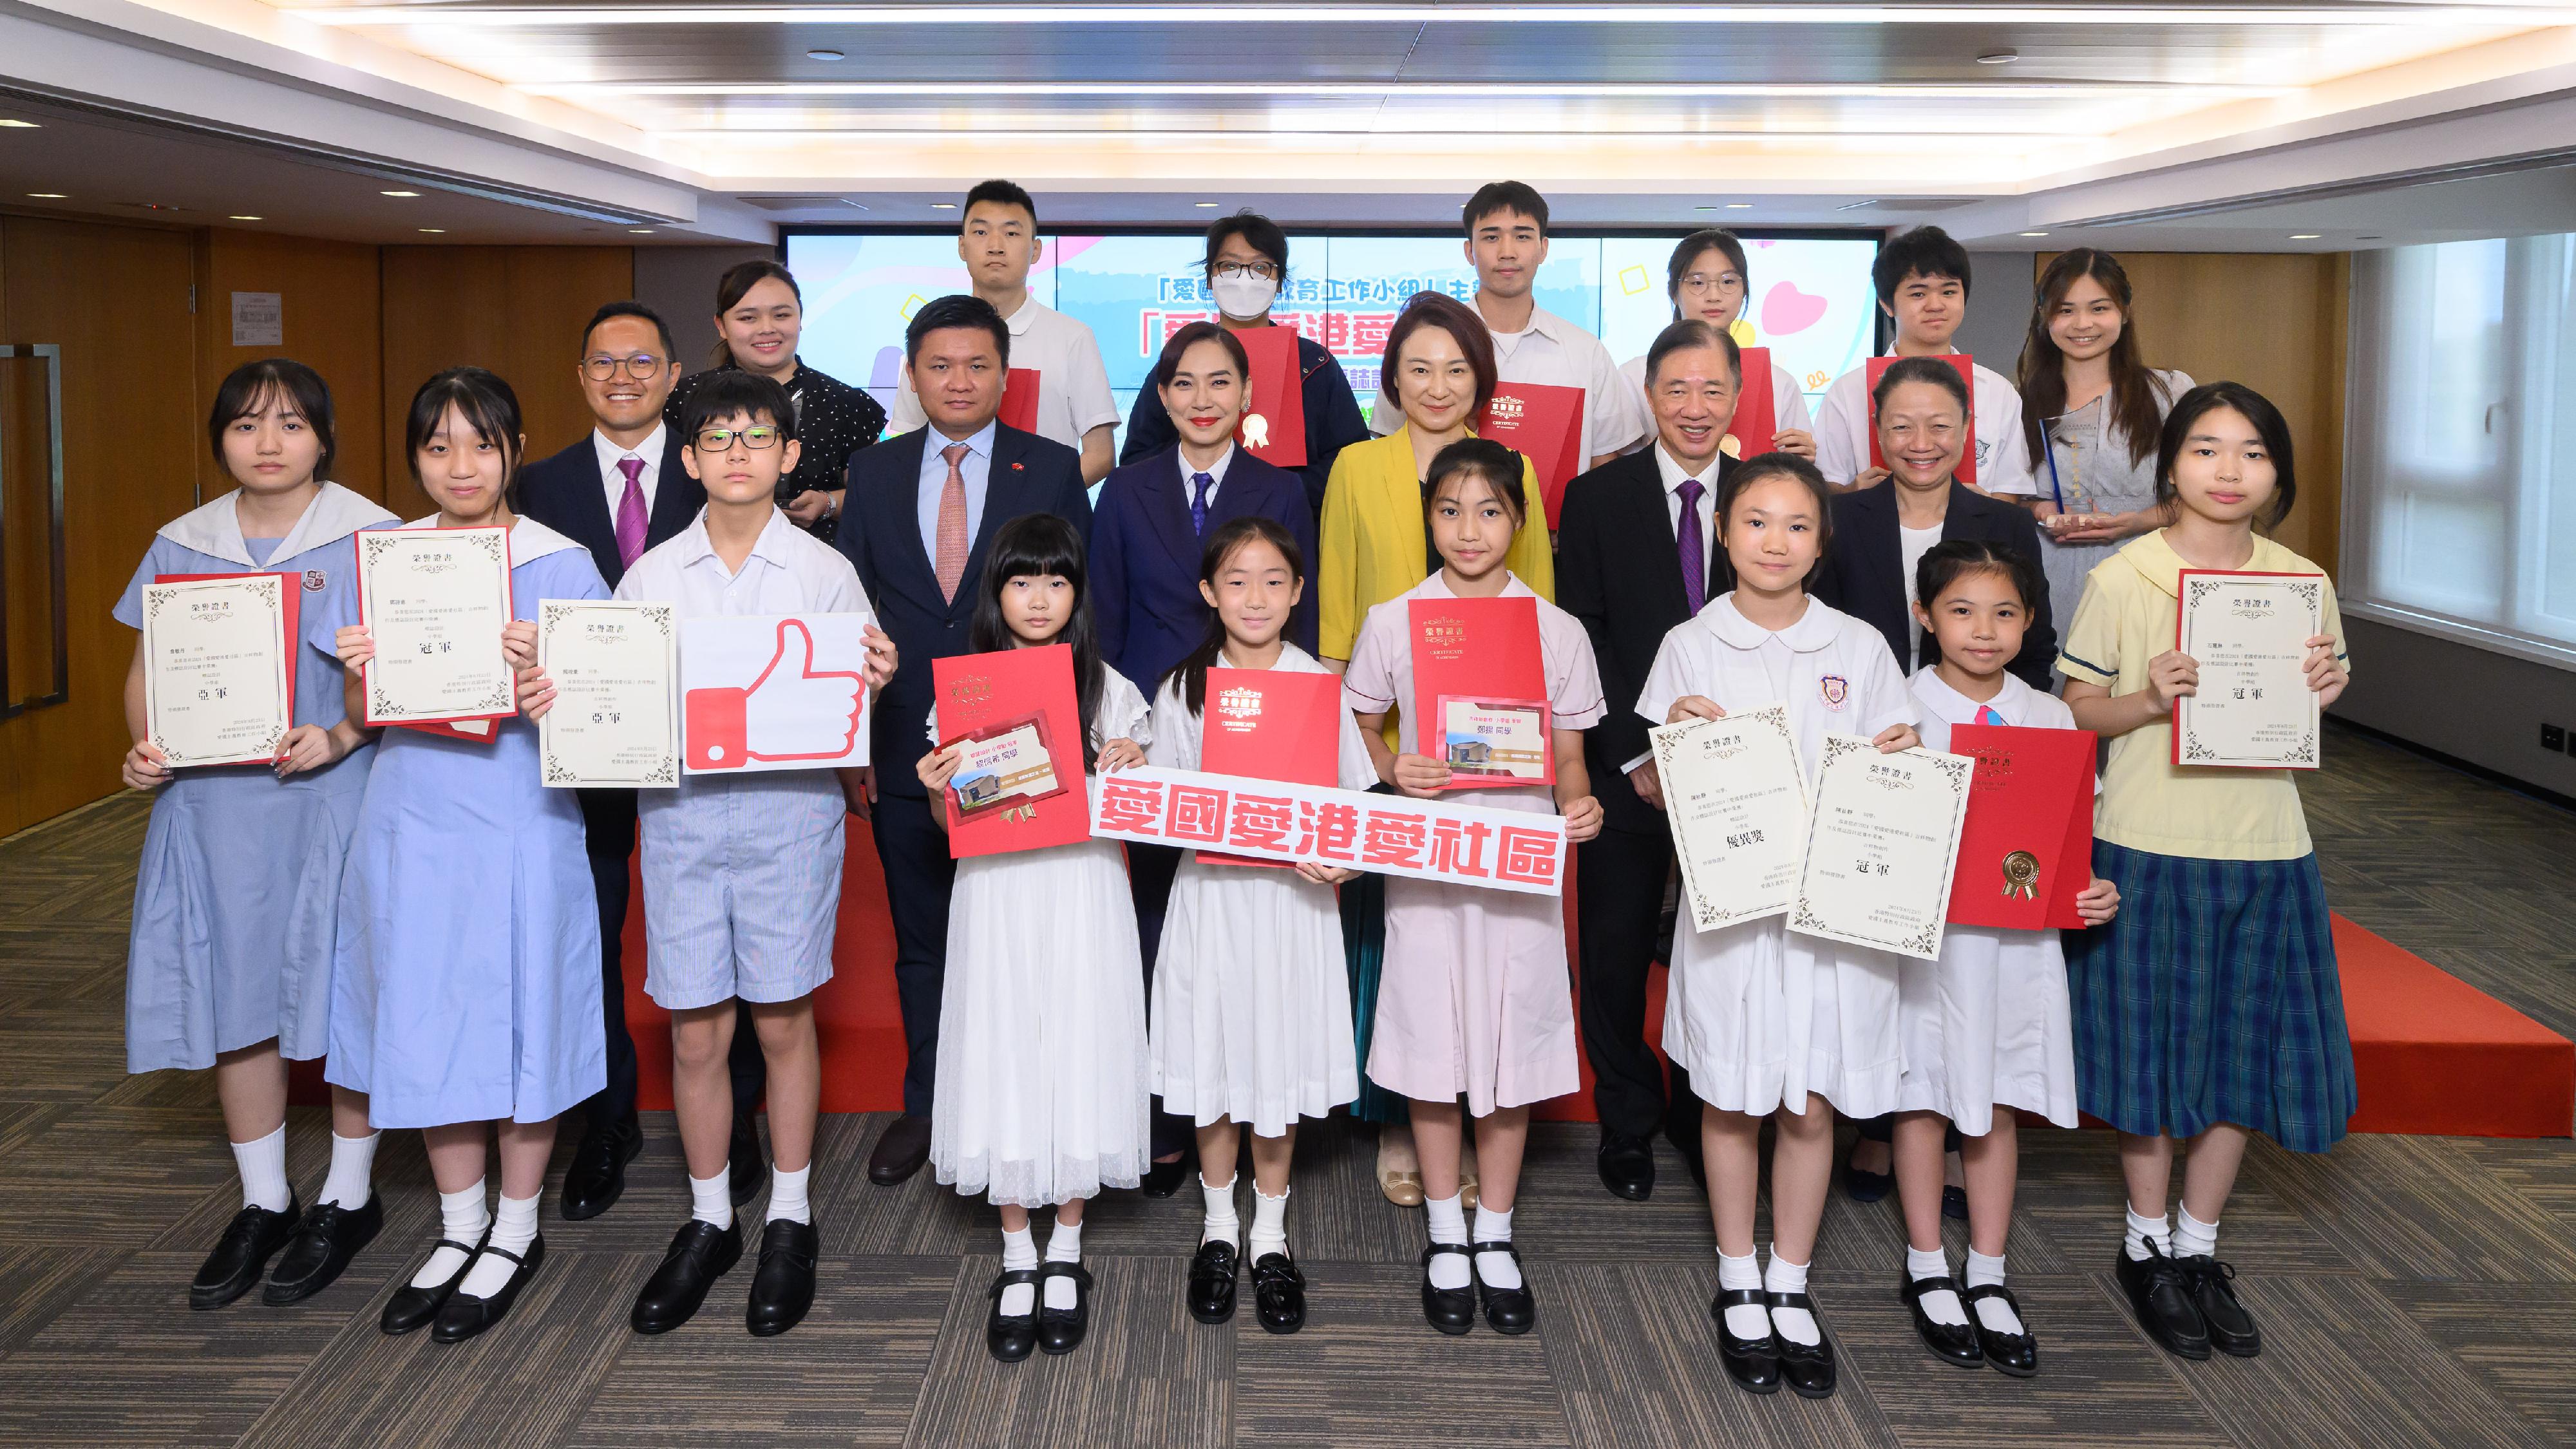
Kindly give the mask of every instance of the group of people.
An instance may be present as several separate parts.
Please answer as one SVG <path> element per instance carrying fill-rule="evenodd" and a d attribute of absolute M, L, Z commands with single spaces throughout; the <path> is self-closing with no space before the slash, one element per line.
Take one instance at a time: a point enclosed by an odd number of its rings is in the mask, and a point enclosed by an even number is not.
<path fill-rule="evenodd" d="M 1672 324 L 1627 368 L 1529 294 L 1549 235 L 1545 200 L 1518 182 L 1481 188 L 1462 215 L 1476 297 L 1418 294 L 1390 329 L 1369 414 L 1328 351 L 1299 340 L 1306 465 L 1276 468 L 1236 443 L 1253 379 L 1241 332 L 1265 327 L 1291 258 L 1281 228 L 1248 212 L 1212 225 L 1202 266 L 1222 315 L 1169 336 L 1111 467 L 1112 404 L 1089 332 L 1027 297 L 1037 208 L 1018 186 L 988 181 L 965 198 L 959 246 L 974 288 L 911 315 L 895 423 L 865 394 L 800 365 L 796 278 L 763 260 L 722 279 L 713 366 L 684 376 L 663 321 L 634 301 L 600 308 L 574 367 L 596 429 L 531 463 L 511 388 L 476 367 L 430 378 L 410 406 L 404 456 L 438 512 L 407 525 L 334 482 L 331 396 L 309 367 L 272 359 L 226 378 L 207 427 L 235 490 L 162 528 L 117 613 L 164 573 L 287 572 L 302 591 L 294 723 L 271 765 L 172 771 L 147 738 L 140 645 L 128 689 L 128 783 L 157 792 L 132 918 L 129 1069 L 213 1068 L 245 1201 L 190 1288 L 193 1306 L 313 1295 L 381 1230 L 372 1156 L 384 1128 L 423 1129 L 441 1203 L 438 1235 L 384 1308 L 383 1329 L 461 1341 L 497 1324 L 542 1260 L 538 1202 L 560 1115 L 584 1111 L 559 1210 L 580 1220 L 614 1205 L 641 1142 L 620 948 L 640 839 L 647 994 L 667 1010 L 690 1211 L 630 1314 L 641 1334 L 687 1323 L 747 1248 L 737 1210 L 768 1186 L 745 1326 L 785 1333 L 810 1309 L 820 1248 L 807 1189 L 822 1077 L 812 995 L 831 976 L 847 816 L 866 819 L 886 878 L 905 1040 L 903 1108 L 873 1144 L 871 1181 L 936 1178 L 999 1209 L 1002 1250 L 986 1341 L 1003 1361 L 1078 1347 L 1092 1311 L 1083 1207 L 1107 1189 L 1204 1197 L 1186 1305 L 1200 1323 L 1231 1321 L 1246 1276 L 1262 1328 L 1296 1332 L 1309 1288 L 1287 1233 L 1295 1130 L 1340 1109 L 1376 1124 L 1384 1195 L 1426 1215 L 1421 1308 L 1441 1333 L 1528 1332 L 1538 1308 L 1512 1235 L 1531 1107 L 1595 1077 L 1600 1181 L 1623 1201 L 1651 1195 L 1660 1133 L 1707 1188 L 1718 1254 L 1712 1324 L 1730 1378 L 1748 1392 L 1833 1393 L 1836 1357 L 1807 1281 L 1834 1172 L 1835 1113 L 1863 1122 L 1845 1190 L 1902 1200 L 1901 1300 L 1937 1357 L 2028 1376 L 2039 1350 L 2004 1276 L 2020 1114 L 2067 1128 L 2086 1110 L 2116 1127 L 2127 1196 L 2116 1272 L 2146 1334 L 2184 1358 L 2260 1348 L 2215 1234 L 2250 1135 L 2320 1152 L 2341 1136 L 2355 1092 L 2321 883 L 2291 777 L 2173 765 L 2169 721 L 2197 666 L 2173 647 L 2179 569 L 2320 570 L 2266 537 L 2296 494 L 2289 429 L 2259 394 L 2144 367 L 2118 260 L 2079 249 L 2046 269 L 2016 381 L 1944 360 L 1970 293 L 1967 254 L 1931 227 L 1891 239 L 1873 271 L 1896 360 L 1837 379 L 1811 423 L 1793 380 L 1773 377 L 1774 435 L 1734 441 L 1747 253 L 1726 231 L 1693 233 L 1671 257 Z M 1410 601 L 1533 599 L 1554 784 L 1475 791 L 1479 806 L 1560 814 L 1576 857 L 1575 973 L 1559 899 L 1309 865 L 1261 871 L 1105 840 L 953 859 L 934 659 L 1070 645 L 1086 781 L 1140 765 L 1198 768 L 1211 668 L 1339 674 L 1341 786 L 1436 797 L 1450 772 L 1416 735 Z M 1936 962 L 1792 935 L 1778 917 L 1701 931 L 1672 912 L 1674 854 L 1648 728 L 1782 703 L 1809 770 L 1829 733 L 1939 750 L 1959 723 L 2090 729 L 2106 743 L 2083 931 L 1951 928 Z M 684 615 L 866 614 L 870 768 L 709 776 L 643 792 L 542 788 L 533 725 L 555 703 L 530 622 L 543 598 L 670 602 Z M 356 680 L 373 647 L 355 602 L 355 534 L 374 527 L 510 529 L 518 715 L 481 737 L 355 724 Z M 1582 457 L 1552 536 L 1531 462 L 1474 429 L 1503 380 L 1583 387 Z M 286 1171 L 286 1061 L 327 1056 L 333 1108 L 328 1174 L 308 1208 Z M 2329 701 L 2348 668 L 2330 595 L 2304 676 Z M 1033 433 L 998 422 L 1007 377 L 1028 369 L 1041 388 Z M 1772 1124 L 1768 1263 L 1755 1241 L 1764 1122 Z M 1647 1035 L 1648 968 L 1670 962 L 1660 1054 Z M 1969 1220 L 1963 1274 L 1942 1248 L 1944 1212 Z"/>

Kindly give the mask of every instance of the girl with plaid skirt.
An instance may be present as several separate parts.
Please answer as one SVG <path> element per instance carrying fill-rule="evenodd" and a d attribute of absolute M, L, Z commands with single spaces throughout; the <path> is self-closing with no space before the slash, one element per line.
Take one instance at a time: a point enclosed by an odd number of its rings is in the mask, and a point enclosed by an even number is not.
<path fill-rule="evenodd" d="M 2292 1151 L 2323 1152 L 2342 1136 L 2357 1098 L 2326 901 L 2297 792 L 2290 773 L 2172 764 L 2173 705 L 2197 689 L 2197 663 L 2175 647 L 2182 568 L 2322 575 L 2318 566 L 2255 532 L 2278 525 L 2295 496 L 2290 434 L 2276 407 L 2245 386 L 2220 382 L 2191 389 L 2169 413 L 2159 442 L 2158 501 L 2175 509 L 2173 524 L 2135 539 L 2091 571 L 2057 663 L 2075 722 L 2110 742 L 2096 824 L 2095 873 L 2116 885 L 2124 908 L 2111 925 L 2066 938 L 2080 1106 L 2118 1128 L 2128 1207 L 2117 1275 L 2143 1327 L 2160 1345 L 2185 1358 L 2259 1353 L 2260 1331 L 2231 1285 L 2237 1272 L 2214 1255 L 2217 1226 L 2251 1135 L 2260 1131 Z M 2305 684 L 2329 704 L 2344 690 L 2349 670 L 2331 583 L 2324 584 L 2320 633 L 2306 641 Z M 2164 1215 L 2176 1142 L 2187 1144 L 2178 1222 Z"/>

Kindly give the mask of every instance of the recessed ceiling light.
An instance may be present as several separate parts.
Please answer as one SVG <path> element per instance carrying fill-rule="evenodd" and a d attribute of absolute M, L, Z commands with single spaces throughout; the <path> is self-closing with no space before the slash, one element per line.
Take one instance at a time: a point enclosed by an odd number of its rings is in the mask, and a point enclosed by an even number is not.
<path fill-rule="evenodd" d="M 956 204 L 952 203 L 930 203 L 932 209 L 947 209 L 951 210 L 956 209 Z"/>
<path fill-rule="evenodd" d="M 837 61 L 845 58 L 845 53 L 841 50 L 829 48 L 813 48 L 806 52 L 807 58 L 819 61 Z"/>
<path fill-rule="evenodd" d="M 1202 201 L 1193 204 L 1195 207 L 1201 209 L 1212 209 L 1218 207 L 1220 203 L 1213 201 Z"/>
<path fill-rule="evenodd" d="M 67 194 L 61 193 L 27 193 L 31 199 L 67 199 Z"/>
<path fill-rule="evenodd" d="M 0 128 L 27 129 L 34 129 L 41 128 L 40 124 L 16 118 L 0 118 Z"/>
<path fill-rule="evenodd" d="M 647 227 L 642 228 L 628 228 L 630 234 L 643 235 L 650 235 L 655 234 L 655 229 Z"/>
<path fill-rule="evenodd" d="M 2312 233 L 2291 234 L 2289 239 L 2296 240 L 2311 240 L 2320 239 L 2321 234 Z"/>
<path fill-rule="evenodd" d="M 2048 235 L 2049 233 L 2043 230 L 2033 230 L 2029 231 L 2023 231 L 2018 234 L 2023 237 L 2043 237 Z"/>
<path fill-rule="evenodd" d="M 445 229 L 439 228 L 424 227 L 417 229 L 423 234 L 444 234 Z"/>
<path fill-rule="evenodd" d="M 1977 63 L 1984 65 L 2003 65 L 2016 62 L 2020 58 L 2016 49 L 2008 48 L 1997 48 L 1980 53 L 1976 58 Z"/>
<path fill-rule="evenodd" d="M 391 189 L 379 192 L 384 196 L 394 198 L 416 198 L 421 194 L 413 190 Z"/>
<path fill-rule="evenodd" d="M 1833 208 L 1839 212 L 1868 208 L 1878 204 L 1876 199 L 1866 199 L 1843 204 Z"/>
<path fill-rule="evenodd" d="M 1748 203 L 1726 203 L 1724 209 L 1751 209 L 1754 204 Z"/>
<path fill-rule="evenodd" d="M 264 216 L 245 214 L 230 215 L 229 219 L 236 221 L 259 221 L 264 220 Z"/>

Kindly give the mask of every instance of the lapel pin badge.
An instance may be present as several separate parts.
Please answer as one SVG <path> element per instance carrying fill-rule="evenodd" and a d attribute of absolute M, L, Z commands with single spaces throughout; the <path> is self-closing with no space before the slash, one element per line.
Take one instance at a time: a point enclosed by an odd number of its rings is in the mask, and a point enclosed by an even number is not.
<path fill-rule="evenodd" d="M 1020 471 L 1024 470 L 1024 464 L 1015 460 L 1009 465 L 1013 471 Z"/>

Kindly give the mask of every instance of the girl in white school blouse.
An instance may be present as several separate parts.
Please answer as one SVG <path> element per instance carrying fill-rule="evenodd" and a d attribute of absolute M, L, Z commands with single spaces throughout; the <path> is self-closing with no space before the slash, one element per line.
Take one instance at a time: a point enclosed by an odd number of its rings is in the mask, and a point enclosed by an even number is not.
<path fill-rule="evenodd" d="M 284 1248 L 263 1295 L 272 1305 L 295 1302 L 324 1288 L 381 1229 L 382 1213 L 370 1182 L 376 1137 L 363 1093 L 334 1089 L 332 1169 L 313 1207 L 299 1219 L 285 1158 L 286 1061 L 319 1058 L 327 1050 L 333 909 L 372 754 L 372 735 L 347 719 L 341 670 L 330 652 L 293 640 L 294 719 L 265 764 L 174 769 L 149 735 L 145 654 L 139 637 L 124 696 L 133 743 L 122 770 L 127 785 L 157 793 L 139 867 L 129 949 L 127 1013 L 128 1071 L 212 1068 L 244 1203 L 200 1268 L 188 1294 L 192 1308 L 217 1308 L 253 1288 Z M 301 363 L 276 358 L 237 367 L 220 385 L 208 422 L 209 444 L 236 488 L 160 529 L 113 613 L 119 622 L 142 629 L 146 587 L 165 575 L 283 573 L 302 613 L 328 608 L 354 587 L 354 531 L 394 521 L 389 513 L 327 479 L 335 455 L 331 396 L 319 375 Z"/>
<path fill-rule="evenodd" d="M 2037 1346 L 2005 1281 L 2005 1250 L 2017 1173 L 2017 1108 L 2065 1129 L 2077 1125 L 2074 1064 L 2063 953 L 2057 929 L 2008 929 L 1952 924 L 1946 931 L 1938 961 L 1900 958 L 1899 1019 L 1904 1061 L 1894 1136 L 1895 1172 L 1909 1241 L 1900 1287 L 1918 1334 L 1935 1355 L 1961 1367 L 1987 1365 L 2016 1378 L 2037 1373 Z M 1938 646 L 1935 660 L 1910 680 L 1926 747 L 1950 752 L 1952 726 L 1971 724 L 2073 729 L 2066 705 L 2010 673 L 2044 587 L 2037 563 L 2017 548 L 1964 538 L 1936 543 L 1917 565 L 1914 616 Z M 1951 1274 L 1941 1238 L 1944 1138 L 1953 1123 L 1961 1135 L 1970 1228 L 1964 1291 Z M 2089 926 L 2116 914 L 2118 891 L 2107 881 L 2092 879 L 2075 904 Z"/>
<path fill-rule="evenodd" d="M 1895 1108 L 1902 1064 L 1896 1026 L 1898 964 L 1888 953 L 1787 933 L 1783 916 L 1703 930 L 1684 924 L 1676 936 L 1662 1043 L 1704 1103 L 1703 1146 L 1719 1259 L 1719 1292 L 1713 1304 L 1724 1366 L 1739 1388 L 1767 1395 L 1786 1383 L 1803 1397 L 1826 1397 L 1837 1383 L 1833 1350 L 1805 1288 L 1832 1172 L 1833 1111 L 1867 1119 Z M 1827 484 L 1807 460 L 1775 452 L 1742 463 L 1720 487 L 1715 511 L 1737 586 L 1668 634 L 1638 701 L 1638 714 L 1658 724 L 1784 703 L 1804 766 L 1812 773 L 1828 733 L 1867 736 L 1885 753 L 1916 746 L 1915 708 L 1887 645 L 1875 628 L 1807 596 L 1804 583 L 1831 539 Z M 1777 1125 L 1771 1177 L 1772 1252 L 1767 1270 L 1756 1269 L 1754 1246 L 1759 1134 L 1765 1116 Z"/>
<path fill-rule="evenodd" d="M 967 857 L 959 862 L 953 889 L 939 1040 L 942 1086 L 934 1106 L 929 1157 L 939 1181 L 994 1202 L 1002 1219 L 1003 1271 L 992 1285 L 987 1347 L 1002 1362 L 1073 1352 L 1087 1333 L 1091 1276 L 1080 1264 L 1085 1203 L 1106 1187 L 1136 1187 L 1150 1155 L 1147 1045 L 1141 957 L 1123 855 L 1115 840 L 1089 839 L 1044 849 Z M 1100 657 L 1088 602 L 1082 541 L 1072 524 L 1052 514 L 1031 514 L 1005 523 L 994 536 L 969 634 L 975 653 L 1062 643 L 1072 648 L 1087 776 L 1142 765 L 1150 732 L 1148 702 Z M 923 755 L 916 770 L 944 827 L 942 799 L 962 757 L 955 747 Z M 1030 1226 L 1031 1208 L 1057 1209 L 1042 1268 Z M 929 737 L 940 738 L 934 703 Z"/>
<path fill-rule="evenodd" d="M 1354 872 L 1310 863 L 1289 870 L 1203 863 L 1194 852 L 1180 865 L 1165 919 L 1150 1008 L 1153 1084 L 1169 1111 L 1195 1120 L 1205 1210 L 1201 1244 L 1191 1263 L 1187 1306 L 1200 1323 L 1226 1323 L 1235 1310 L 1239 1262 L 1251 1265 L 1257 1319 L 1268 1332 L 1293 1333 L 1305 1323 L 1305 1280 L 1289 1250 L 1285 1227 L 1292 1150 L 1300 1117 L 1321 1118 L 1359 1093 L 1342 928 L 1334 888 Z M 1304 588 L 1305 560 L 1289 530 L 1269 518 L 1244 516 L 1213 530 L 1202 552 L 1200 588 L 1212 611 L 1205 640 L 1164 679 L 1153 705 L 1149 763 L 1175 769 L 1200 770 L 1210 668 L 1271 670 L 1330 678 L 1329 671 L 1282 635 Z M 1335 711 L 1340 787 L 1362 791 L 1377 781 L 1368 750 L 1348 712 Z M 1255 1213 L 1248 1244 L 1239 1250 L 1234 1173 L 1241 1126 L 1251 1129 Z"/>

